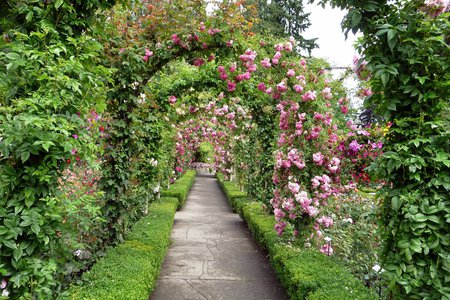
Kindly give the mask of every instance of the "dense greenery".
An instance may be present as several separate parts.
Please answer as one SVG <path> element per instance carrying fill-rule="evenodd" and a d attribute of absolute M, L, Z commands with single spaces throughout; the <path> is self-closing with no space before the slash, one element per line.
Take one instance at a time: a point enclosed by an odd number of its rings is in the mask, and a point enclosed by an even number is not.
<path fill-rule="evenodd" d="M 1 177 L 0 190 L 0 273 L 9 277 L 12 299 L 21 295 L 26 298 L 46 298 L 59 288 L 59 282 L 66 272 L 63 266 L 66 259 L 72 256 L 63 239 L 63 218 L 62 195 L 58 188 L 58 181 L 63 170 L 78 159 L 93 160 L 99 151 L 95 141 L 87 130 L 83 120 L 92 109 L 102 110 L 105 106 L 108 81 L 111 71 L 102 66 L 99 59 L 102 47 L 92 36 L 91 26 L 98 16 L 94 7 L 107 8 L 113 5 L 115 1 L 76 1 L 71 4 L 63 1 L 30 1 L 5 1 L 0 14 L 3 37 L 0 41 L 0 170 Z"/>
<path fill-rule="evenodd" d="M 444 299 L 450 296 L 448 284 L 450 260 L 449 214 L 450 210 L 450 162 L 449 149 L 450 125 L 449 121 L 450 65 L 449 56 L 450 14 L 443 1 L 365 1 L 322 1 L 349 10 L 344 23 L 345 28 L 354 32 L 361 31 L 364 35 L 357 46 L 363 55 L 359 62 L 359 66 L 366 69 L 374 94 L 366 101 L 366 105 L 375 107 L 376 111 L 393 124 L 386 135 L 384 155 L 370 169 L 375 176 L 387 180 L 388 184 L 380 191 L 379 196 L 384 201 L 380 223 L 383 229 L 384 249 L 382 257 L 385 276 L 395 297 L 415 299 Z"/>

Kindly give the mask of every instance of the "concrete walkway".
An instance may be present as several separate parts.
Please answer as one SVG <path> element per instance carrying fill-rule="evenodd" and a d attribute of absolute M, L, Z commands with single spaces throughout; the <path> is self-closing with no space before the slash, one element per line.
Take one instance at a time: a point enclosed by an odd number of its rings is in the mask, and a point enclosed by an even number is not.
<path fill-rule="evenodd" d="M 288 300 L 285 292 L 276 279 L 266 256 L 261 252 L 248 230 L 245 224 L 238 215 L 232 212 L 223 193 L 220 189 L 214 177 L 210 175 L 198 175 L 183 209 L 176 213 L 174 226 L 171 236 L 173 242 L 165 259 L 156 288 L 150 299 L 155 300 L 172 300 L 186 299 L 213 300 L 217 299 L 230 300 L 241 299 L 246 300 L 257 299 Z"/>

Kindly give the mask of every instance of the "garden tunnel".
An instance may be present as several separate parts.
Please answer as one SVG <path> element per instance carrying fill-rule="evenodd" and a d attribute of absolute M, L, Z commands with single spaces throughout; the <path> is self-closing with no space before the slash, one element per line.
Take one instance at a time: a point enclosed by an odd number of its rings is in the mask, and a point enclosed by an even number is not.
<path fill-rule="evenodd" d="M 355 230 L 346 231 L 361 251 L 382 245 L 371 259 L 361 254 L 363 266 L 354 269 L 357 276 L 378 280 L 380 273 L 368 264 L 382 263 L 388 296 L 400 298 L 448 298 L 449 193 L 450 183 L 448 102 L 449 88 L 449 3 L 444 1 L 320 1 L 349 11 L 343 22 L 344 29 L 363 34 L 358 46 L 361 54 L 353 69 L 360 82 L 365 103 L 381 117 L 372 126 L 359 126 L 354 119 L 345 87 L 327 72 L 332 67 L 325 60 L 299 55 L 298 48 L 303 46 L 304 39 L 280 38 L 253 31 L 252 7 L 243 2 L 221 1 L 218 10 L 208 13 L 202 1 L 39 1 L 25 0 L 1 2 L 0 81 L 0 264 L 1 292 L 12 298 L 52 298 L 112 246 L 123 243 L 133 224 L 144 216 L 166 182 L 178 180 L 189 167 L 203 142 L 213 146 L 215 170 L 238 184 L 251 199 L 263 203 L 275 221 L 274 232 L 290 241 L 311 246 L 326 255 L 335 254 L 351 265 L 357 255 L 347 252 L 351 244 L 339 230 L 359 219 L 367 235 L 358 237 Z M 377 198 L 365 201 L 355 194 L 357 187 L 378 188 Z M 83 261 L 75 253 L 94 254 Z M 328 243 L 327 234 L 343 243 Z M 125 6 L 113 6 L 116 2 L 124 2 Z"/>

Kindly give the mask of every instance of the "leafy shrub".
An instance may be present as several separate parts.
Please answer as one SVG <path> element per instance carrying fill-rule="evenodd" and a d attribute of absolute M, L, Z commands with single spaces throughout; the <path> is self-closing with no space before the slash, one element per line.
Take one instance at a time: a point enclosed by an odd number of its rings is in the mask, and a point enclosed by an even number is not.
<path fill-rule="evenodd" d="M 181 208 L 184 204 L 187 198 L 190 189 L 194 183 L 196 174 L 197 173 L 193 170 L 188 170 L 186 173 L 166 190 L 165 190 L 161 193 L 163 197 L 173 197 L 178 199 L 178 208 Z"/>
<path fill-rule="evenodd" d="M 149 213 L 134 225 L 125 242 L 108 251 L 105 257 L 98 262 L 92 269 L 83 276 L 84 284 L 80 286 L 73 286 L 69 289 L 70 299 L 140 299 L 147 299 L 153 290 L 162 264 L 170 242 L 170 235 L 175 213 L 178 206 L 178 199 L 162 197 L 160 201 L 150 204 Z"/>

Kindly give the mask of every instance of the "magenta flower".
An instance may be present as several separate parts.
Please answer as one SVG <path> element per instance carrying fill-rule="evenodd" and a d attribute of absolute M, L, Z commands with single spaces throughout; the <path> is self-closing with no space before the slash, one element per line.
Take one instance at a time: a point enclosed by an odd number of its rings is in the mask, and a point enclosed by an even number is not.
<path fill-rule="evenodd" d="M 260 82 L 257 87 L 258 89 L 259 90 L 263 92 L 266 90 L 266 85 L 262 82 Z"/>
<path fill-rule="evenodd" d="M 243 79 L 245 80 L 249 80 L 251 77 L 251 73 L 249 72 L 247 72 L 243 74 Z"/>
<path fill-rule="evenodd" d="M 225 72 L 225 68 L 224 67 L 220 65 L 219 67 L 218 65 L 218 72 L 221 73 Z"/>
<path fill-rule="evenodd" d="M 77 134 L 73 134 L 72 136 L 74 139 L 78 139 L 78 135 Z"/>
<path fill-rule="evenodd" d="M 318 152 L 313 154 L 313 160 L 316 165 L 321 166 L 323 164 L 324 156 L 321 152 Z"/>
<path fill-rule="evenodd" d="M 364 145 L 360 145 L 356 140 L 354 140 L 349 144 L 349 148 L 353 154 L 356 154 L 363 146 Z"/>
<path fill-rule="evenodd" d="M 333 253 L 333 249 L 330 244 L 326 243 L 328 244 L 325 244 L 321 247 L 320 252 L 329 256 L 331 256 Z"/>
<path fill-rule="evenodd" d="M 223 72 L 222 71 L 219 75 L 220 79 L 225 80 L 228 78 L 228 77 L 227 73 Z"/>
<path fill-rule="evenodd" d="M 330 100 L 332 97 L 331 89 L 328 87 L 327 87 L 322 91 L 322 95 L 326 100 Z"/>
<path fill-rule="evenodd" d="M 145 56 L 149 57 L 153 56 L 153 52 L 151 51 L 147 48 L 145 50 Z"/>
<path fill-rule="evenodd" d="M 305 101 L 312 101 L 316 99 L 316 91 L 309 91 L 305 93 L 302 96 L 302 100 Z"/>
<path fill-rule="evenodd" d="M 274 210 L 275 220 L 278 222 L 283 218 L 285 217 L 285 214 L 281 209 L 277 208 L 275 209 Z"/>
<path fill-rule="evenodd" d="M 319 212 L 317 208 L 313 206 L 308 206 L 305 210 L 306 213 L 311 217 L 315 217 Z"/>
<path fill-rule="evenodd" d="M 295 194 L 299 193 L 300 187 L 297 183 L 295 183 L 289 182 L 288 185 L 289 190 L 294 194 Z"/>
<path fill-rule="evenodd" d="M 287 76 L 290 77 L 296 76 L 295 75 L 295 71 L 291 69 L 290 68 L 287 72 Z"/>
<path fill-rule="evenodd" d="M 236 63 L 232 63 L 229 68 L 230 73 L 231 72 L 235 72 L 237 67 Z"/>
<path fill-rule="evenodd" d="M 287 223 L 283 221 L 279 221 L 281 222 L 276 223 L 274 227 L 274 228 L 279 236 L 282 236 L 283 232 L 284 232 L 285 228 L 287 225 Z"/>
<path fill-rule="evenodd" d="M 303 87 L 299 84 L 297 84 L 293 86 L 294 90 L 298 93 L 301 93 L 303 91 Z"/>
<path fill-rule="evenodd" d="M 177 99 L 174 95 L 172 95 L 168 98 L 170 99 L 168 100 L 170 104 L 172 104 L 176 103 Z"/>
<path fill-rule="evenodd" d="M 277 85 L 277 91 L 281 93 L 285 92 L 287 91 L 287 87 L 284 81 L 283 81 L 278 84 Z"/>
<path fill-rule="evenodd" d="M 228 81 L 227 84 L 227 88 L 229 92 L 232 92 L 236 90 L 236 83 L 231 81 Z"/>
<path fill-rule="evenodd" d="M 269 58 L 265 58 L 265 59 L 261 61 L 261 65 L 265 68 L 270 68 L 271 66 L 270 60 Z"/>
<path fill-rule="evenodd" d="M 333 225 L 333 219 L 329 217 L 323 216 L 321 217 L 317 220 L 318 223 L 322 225 L 326 228 L 327 228 Z"/>

